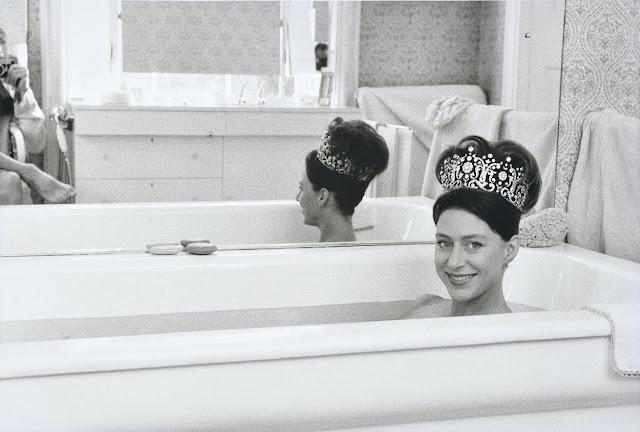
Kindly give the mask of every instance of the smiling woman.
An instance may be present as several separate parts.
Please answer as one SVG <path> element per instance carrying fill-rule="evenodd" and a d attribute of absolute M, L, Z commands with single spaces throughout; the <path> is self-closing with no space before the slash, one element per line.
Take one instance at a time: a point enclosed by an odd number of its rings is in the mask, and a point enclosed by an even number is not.
<path fill-rule="evenodd" d="M 438 275 L 445 285 L 452 300 L 432 295 L 422 296 L 415 301 L 407 317 L 479 315 L 510 312 L 514 309 L 523 310 L 522 305 L 509 305 L 504 298 L 502 283 L 505 271 L 518 252 L 520 244 L 518 229 L 521 215 L 531 209 L 537 201 L 541 185 L 540 174 L 535 158 L 523 146 L 511 141 L 504 141 L 491 144 L 481 137 L 471 136 L 465 138 L 456 146 L 448 149 L 440 156 L 436 170 L 436 175 L 446 192 L 437 199 L 433 208 L 433 217 L 436 224 L 436 248 L 434 261 Z"/>

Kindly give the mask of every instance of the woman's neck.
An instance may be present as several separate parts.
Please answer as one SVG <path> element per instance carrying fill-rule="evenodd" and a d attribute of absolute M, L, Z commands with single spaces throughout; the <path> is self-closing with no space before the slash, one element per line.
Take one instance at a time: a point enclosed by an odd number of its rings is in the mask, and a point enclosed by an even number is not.
<path fill-rule="evenodd" d="M 331 214 L 321 220 L 319 227 L 321 233 L 320 242 L 336 242 L 355 241 L 356 238 L 352 223 L 352 216 L 344 216 L 340 214 Z"/>
<path fill-rule="evenodd" d="M 506 313 L 510 313 L 511 311 L 504 297 L 501 284 L 500 285 L 489 290 L 479 297 L 469 301 L 463 302 L 452 300 L 450 316 L 457 316 L 480 315 Z"/>

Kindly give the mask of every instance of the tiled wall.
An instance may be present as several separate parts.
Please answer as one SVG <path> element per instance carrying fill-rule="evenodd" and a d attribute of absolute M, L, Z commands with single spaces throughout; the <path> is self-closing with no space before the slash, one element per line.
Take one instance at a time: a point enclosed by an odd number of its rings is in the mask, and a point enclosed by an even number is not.
<path fill-rule="evenodd" d="M 586 113 L 612 107 L 619 112 L 631 116 L 640 117 L 640 0 L 566 0 L 566 11 L 564 37 L 558 153 L 556 192 L 556 207 L 566 208 L 569 188 L 578 156 L 581 126 Z"/>

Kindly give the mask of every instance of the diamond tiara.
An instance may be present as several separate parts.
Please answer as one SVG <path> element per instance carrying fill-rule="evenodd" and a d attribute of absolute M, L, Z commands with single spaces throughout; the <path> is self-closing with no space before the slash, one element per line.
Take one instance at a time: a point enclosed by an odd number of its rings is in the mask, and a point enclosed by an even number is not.
<path fill-rule="evenodd" d="M 446 191 L 464 188 L 477 189 L 498 194 L 511 203 L 522 212 L 527 196 L 527 186 L 519 182 L 524 174 L 524 168 L 512 166 L 511 157 L 507 156 L 504 161 L 497 161 L 491 153 L 481 156 L 475 155 L 475 146 L 471 145 L 467 149 L 467 154 L 462 156 L 455 154 L 444 159 L 439 174 L 439 181 Z"/>
<path fill-rule="evenodd" d="M 317 152 L 317 158 L 325 167 L 334 172 L 353 177 L 362 182 L 369 182 L 374 176 L 374 168 L 370 166 L 361 165 L 354 162 L 349 158 L 345 152 L 340 152 L 330 143 L 329 134 L 325 133 L 322 139 L 320 148 Z"/>

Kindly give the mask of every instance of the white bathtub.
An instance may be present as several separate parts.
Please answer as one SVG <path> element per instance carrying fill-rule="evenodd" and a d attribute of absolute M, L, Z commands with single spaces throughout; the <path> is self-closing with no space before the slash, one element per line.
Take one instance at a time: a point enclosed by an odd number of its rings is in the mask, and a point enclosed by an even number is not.
<path fill-rule="evenodd" d="M 0 346 L 0 430 L 21 431 L 161 431 L 240 430 L 285 431 L 336 429 L 379 426 L 376 430 L 409 430 L 464 431 L 482 424 L 483 430 L 633 430 L 640 419 L 640 380 L 617 375 L 609 368 L 609 322 L 579 308 L 583 305 L 640 300 L 640 265 L 566 245 L 543 250 L 523 249 L 506 274 L 505 287 L 508 300 L 542 307 L 549 311 L 486 316 L 385 321 L 408 300 L 426 292 L 445 294 L 433 268 L 433 245 L 420 245 L 264 250 L 223 250 L 212 256 L 152 256 L 141 253 L 90 256 L 0 257 L 0 315 L 3 342 Z"/>
<path fill-rule="evenodd" d="M 178 241 L 182 239 L 206 238 L 218 245 L 234 245 L 304 243 L 318 241 L 319 229 L 304 225 L 300 206 L 293 200 L 282 201 L 243 201 L 188 203 L 81 204 L 77 205 L 37 206 L 0 206 L 0 255 L 13 255 L 85 250 L 116 249 L 136 250 L 154 241 Z M 354 227 L 359 240 L 372 241 L 433 240 L 435 231 L 431 217 L 432 199 L 418 197 L 402 198 L 366 198 L 357 208 L 354 217 Z"/>

